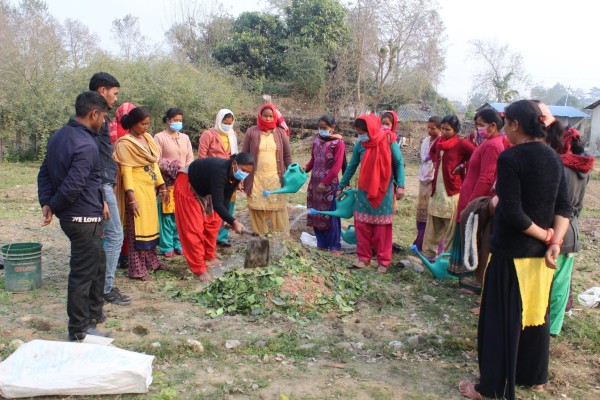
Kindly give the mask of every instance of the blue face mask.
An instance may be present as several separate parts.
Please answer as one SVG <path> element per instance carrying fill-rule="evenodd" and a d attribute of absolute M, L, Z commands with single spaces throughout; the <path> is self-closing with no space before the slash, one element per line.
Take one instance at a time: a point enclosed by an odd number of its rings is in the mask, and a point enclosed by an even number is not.
<path fill-rule="evenodd" d="M 330 135 L 330 131 L 329 130 L 325 130 L 319 129 L 318 131 L 320 136 L 324 138 L 328 137 Z"/>
<path fill-rule="evenodd" d="M 358 138 L 361 142 L 368 142 L 370 139 L 368 135 L 369 134 L 360 134 L 359 133 Z"/>
<path fill-rule="evenodd" d="M 242 171 L 236 163 L 237 169 L 238 170 L 234 171 L 233 175 L 235 179 L 242 181 L 250 174 L 247 172 Z"/>
<path fill-rule="evenodd" d="M 221 124 L 221 127 L 222 131 L 227 132 L 231 131 L 233 129 L 233 125 Z"/>
<path fill-rule="evenodd" d="M 170 128 L 174 131 L 178 132 L 182 130 L 183 126 L 183 123 L 181 122 L 173 122 L 171 123 L 170 124 Z"/>

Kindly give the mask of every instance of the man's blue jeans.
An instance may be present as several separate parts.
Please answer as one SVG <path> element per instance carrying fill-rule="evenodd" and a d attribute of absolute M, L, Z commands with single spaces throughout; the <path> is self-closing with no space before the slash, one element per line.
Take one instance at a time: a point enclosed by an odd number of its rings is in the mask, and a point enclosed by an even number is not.
<path fill-rule="evenodd" d="M 103 187 L 105 195 L 105 201 L 107 202 L 110 213 L 110 219 L 102 221 L 102 226 L 105 238 L 104 245 L 104 250 L 106 254 L 106 271 L 104 289 L 104 294 L 108 293 L 112 290 L 114 281 L 115 274 L 123 242 L 123 231 L 116 198 L 112 184 L 104 184 Z"/>

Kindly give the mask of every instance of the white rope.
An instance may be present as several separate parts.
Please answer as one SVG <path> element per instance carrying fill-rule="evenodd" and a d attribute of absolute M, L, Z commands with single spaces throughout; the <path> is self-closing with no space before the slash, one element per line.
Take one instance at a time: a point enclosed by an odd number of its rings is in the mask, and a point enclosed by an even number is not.
<path fill-rule="evenodd" d="M 477 268 L 478 264 L 477 232 L 478 230 L 478 214 L 470 213 L 465 227 L 465 245 L 463 259 L 464 264 L 466 269 L 471 272 Z"/>

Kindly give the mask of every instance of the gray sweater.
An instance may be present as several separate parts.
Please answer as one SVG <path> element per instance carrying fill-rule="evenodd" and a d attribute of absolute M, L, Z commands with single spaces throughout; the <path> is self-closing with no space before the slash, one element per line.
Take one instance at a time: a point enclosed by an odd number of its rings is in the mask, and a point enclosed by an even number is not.
<path fill-rule="evenodd" d="M 570 220 L 570 224 L 565 236 L 563 244 L 561 248 L 561 253 L 572 253 L 580 251 L 578 217 L 583 207 L 583 201 L 587 184 L 589 180 L 589 174 L 584 173 L 564 166 L 564 172 L 568 193 L 568 197 L 572 207 L 573 207 L 573 216 Z"/>

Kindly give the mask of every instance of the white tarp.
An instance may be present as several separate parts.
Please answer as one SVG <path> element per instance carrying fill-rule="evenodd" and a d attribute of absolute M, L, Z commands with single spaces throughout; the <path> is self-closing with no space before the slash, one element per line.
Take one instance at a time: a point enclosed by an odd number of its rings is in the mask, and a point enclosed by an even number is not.
<path fill-rule="evenodd" d="M 140 393 L 146 393 L 152 381 L 152 363 L 154 356 L 124 350 L 118 348 L 93 344 L 38 340 L 34 340 L 21 346 L 9 357 L 0 364 L 0 395 L 6 398 L 16 398 L 55 395 L 90 395 Z"/>

